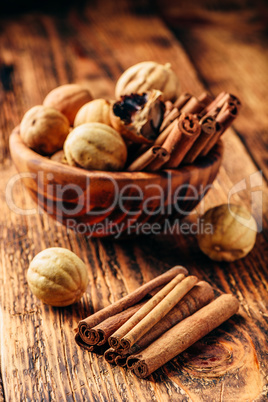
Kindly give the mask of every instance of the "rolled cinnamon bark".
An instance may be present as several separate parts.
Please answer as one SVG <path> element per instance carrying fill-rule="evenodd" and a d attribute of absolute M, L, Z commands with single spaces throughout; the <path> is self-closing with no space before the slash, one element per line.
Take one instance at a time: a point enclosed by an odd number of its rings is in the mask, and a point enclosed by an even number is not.
<path fill-rule="evenodd" d="M 187 275 L 188 271 L 184 267 L 180 266 L 176 266 L 165 272 L 164 274 L 160 275 L 147 283 L 141 286 L 131 293 L 99 311 L 82 320 L 78 324 L 78 330 L 79 335 L 83 342 L 88 343 L 89 330 L 111 316 L 121 312 L 126 309 L 138 303 L 147 295 L 153 290 L 158 287 L 167 283 L 180 273 Z"/>
<path fill-rule="evenodd" d="M 162 123 L 159 132 L 160 130 L 160 133 L 164 131 L 180 114 L 180 112 L 177 107 L 176 109 L 175 106 L 168 114 L 164 119 Z M 158 135 L 157 139 L 159 137 Z"/>
<path fill-rule="evenodd" d="M 158 145 L 162 146 L 169 135 L 173 129 L 177 124 L 178 118 L 177 118 L 164 129 L 159 135 L 156 139 L 154 143 L 154 145 Z"/>
<path fill-rule="evenodd" d="M 109 346 L 108 343 L 98 346 L 99 345 L 89 345 L 84 342 L 80 336 L 79 332 L 77 332 L 75 336 L 75 340 L 77 344 L 77 345 L 81 347 L 89 352 L 99 354 L 101 354 L 102 356 Z"/>
<path fill-rule="evenodd" d="M 144 301 L 133 306 L 119 313 L 108 318 L 93 328 L 89 329 L 87 339 L 87 343 L 90 345 L 96 345 L 100 346 L 107 342 L 108 338 L 121 326 L 141 308 L 147 301 Z"/>
<path fill-rule="evenodd" d="M 199 124 L 201 125 L 201 132 L 199 136 L 193 144 L 192 146 L 184 158 L 182 162 L 184 164 L 190 164 L 194 162 L 208 143 L 213 136 L 217 130 L 216 126 L 217 124 L 216 120 L 214 117 L 210 116 L 205 116 L 200 120 Z"/>
<path fill-rule="evenodd" d="M 104 357 L 107 362 L 111 364 L 114 364 L 116 361 L 117 356 L 119 356 L 119 353 L 113 348 L 108 348 L 104 353 Z"/>
<path fill-rule="evenodd" d="M 158 153 L 156 158 L 143 170 L 151 172 L 157 171 L 162 168 L 162 167 L 170 158 L 170 153 L 163 147 L 161 147 L 161 149 Z"/>
<path fill-rule="evenodd" d="M 128 149 L 128 158 L 126 166 L 126 168 L 139 157 L 152 147 L 152 144 L 141 144 L 133 143 L 134 147 L 133 145 L 134 150 L 130 149 Z M 134 145 L 138 145 L 139 146 L 135 149 Z M 155 145 L 154 143 L 153 145 Z"/>
<path fill-rule="evenodd" d="M 232 123 L 236 117 L 238 113 L 238 109 L 235 107 L 231 107 L 233 108 L 225 109 L 223 112 L 219 113 L 217 117 L 216 118 L 216 122 L 218 122 L 223 127 L 223 131 L 225 131 Z"/>
<path fill-rule="evenodd" d="M 174 106 L 174 104 L 170 101 L 166 101 L 165 103 L 165 107 L 164 120 L 166 116 L 173 110 Z"/>
<path fill-rule="evenodd" d="M 180 321 L 191 315 L 198 310 L 210 302 L 214 297 L 214 293 L 212 288 L 206 281 L 201 281 L 196 284 L 170 312 L 154 325 L 152 329 L 145 334 L 127 351 L 121 348 L 117 349 L 118 355 L 114 360 L 116 364 L 122 367 L 126 365 L 129 356 L 138 352 L 145 348 L 158 338 L 160 336 Z"/>
<path fill-rule="evenodd" d="M 95 345 L 94 347 L 94 345 L 90 345 L 84 342 L 81 337 L 79 332 L 77 332 L 75 336 L 75 340 L 78 345 L 79 346 L 85 349 L 89 352 L 93 352 L 94 350 Z"/>
<path fill-rule="evenodd" d="M 161 132 L 160 136 L 162 135 L 164 140 L 163 145 L 162 143 L 163 148 L 167 150 L 170 154 L 172 153 L 179 142 L 180 138 L 181 138 L 182 134 L 179 128 L 178 121 L 179 123 L 179 119 L 178 117 L 162 134 Z M 160 141 L 160 137 L 155 141 Z M 165 133 L 167 133 L 165 137 L 164 139 L 164 136 Z M 162 142 L 162 137 L 161 140 Z"/>
<path fill-rule="evenodd" d="M 187 93 L 183 93 L 175 102 L 173 106 L 172 110 L 169 111 L 164 118 L 159 131 L 160 133 L 155 142 L 155 144 L 159 144 L 162 145 L 163 141 L 166 137 L 168 132 L 170 132 L 170 126 L 172 122 L 178 118 L 181 113 L 181 109 L 194 97 L 191 94 Z M 166 129 L 166 136 L 162 135 L 161 137 L 161 135 Z"/>
<path fill-rule="evenodd" d="M 142 154 L 128 166 L 127 171 L 141 171 L 151 162 L 156 158 L 158 154 L 161 150 L 161 146 L 157 145 L 154 145 Z"/>
<path fill-rule="evenodd" d="M 181 108 L 181 112 L 184 113 L 198 114 L 202 112 L 206 107 L 206 104 L 200 101 L 197 97 L 193 96 L 192 96 L 190 100 Z"/>
<path fill-rule="evenodd" d="M 113 334 L 108 340 L 109 346 L 116 349 L 122 346 L 120 342 L 121 338 L 125 335 L 141 320 L 160 302 L 161 302 L 168 293 L 179 283 L 186 277 L 183 273 L 180 273 L 168 283 L 157 293 L 138 311 L 123 325 L 115 332 Z"/>
<path fill-rule="evenodd" d="M 226 92 L 222 92 L 217 95 L 217 96 L 211 103 L 206 106 L 205 111 L 206 113 L 215 108 L 218 104 L 227 94 Z"/>
<path fill-rule="evenodd" d="M 129 354 L 127 353 L 125 354 L 118 354 L 115 358 L 114 360 L 115 364 L 121 367 L 123 367 L 127 365 L 127 359 L 129 356 Z"/>
<path fill-rule="evenodd" d="M 193 96 L 189 93 L 185 92 L 186 93 L 182 93 L 174 103 L 174 107 L 178 108 L 180 110 L 192 97 Z"/>
<path fill-rule="evenodd" d="M 181 94 L 178 99 L 174 102 L 173 107 L 171 110 L 170 108 L 164 117 L 164 118 L 160 128 L 160 133 L 164 131 L 180 114 L 181 113 L 181 109 L 190 101 L 193 96 L 191 94 L 184 92 L 186 93 Z M 204 94 L 202 94 L 203 98 Z M 200 100 L 202 103 L 201 99 Z"/>
<path fill-rule="evenodd" d="M 222 295 L 210 303 L 176 325 L 169 330 L 139 354 L 130 356 L 127 360 L 127 365 L 134 368 L 134 372 L 138 377 L 145 378 L 160 367 L 196 342 L 225 321 L 238 311 L 239 304 L 235 296 L 229 295 Z"/>
<path fill-rule="evenodd" d="M 230 127 L 233 122 L 237 116 L 239 110 L 233 103 L 230 107 L 230 104 L 229 107 L 223 108 L 223 112 L 219 113 L 215 120 L 218 124 L 219 129 L 217 130 L 213 136 L 208 142 L 200 154 L 200 155 L 205 156 L 207 155 L 217 142 L 222 134 L 223 134 L 228 127 Z"/>
<path fill-rule="evenodd" d="M 171 132 L 173 128 L 176 123 L 175 123 L 182 112 L 193 113 L 197 113 L 198 110 L 203 111 L 207 105 L 211 102 L 212 98 L 207 92 L 203 92 L 198 98 L 194 97 L 188 93 L 182 94 L 174 104 L 174 108 L 169 113 L 163 121 L 160 129 L 160 133 L 153 144 L 158 145 L 163 145 L 168 136 Z"/>
<path fill-rule="evenodd" d="M 225 111 L 229 111 L 233 114 L 238 114 L 239 110 L 240 110 L 241 104 L 234 101 L 228 100 L 230 101 L 225 102 L 222 107 L 219 111 L 217 115 L 217 121 L 220 121 L 220 118 L 227 112 Z"/>
<path fill-rule="evenodd" d="M 209 303 L 214 297 L 214 292 L 212 288 L 206 281 L 201 281 L 196 284 L 170 312 L 157 323 L 157 324 L 132 346 L 128 352 L 128 354 L 134 354 L 145 348 L 158 338 L 160 336 L 176 324 L 194 313 L 201 308 Z"/>
<path fill-rule="evenodd" d="M 142 319 L 125 335 L 120 339 L 120 344 L 123 349 L 127 350 L 145 334 L 152 329 L 153 326 L 162 319 L 165 315 L 169 313 L 172 308 L 191 290 L 198 281 L 197 277 L 193 276 L 189 276 L 184 279 L 179 283 Z M 147 305 L 150 301 L 146 303 Z"/>
<path fill-rule="evenodd" d="M 189 150 L 200 134 L 201 132 L 201 127 L 198 118 L 191 114 L 182 113 L 178 120 L 177 125 L 175 126 L 163 145 L 163 148 L 167 149 L 171 154 L 169 161 L 162 167 L 166 168 L 174 168 L 178 167 Z"/>
<path fill-rule="evenodd" d="M 207 115 L 217 115 L 218 113 L 224 105 L 230 103 L 234 104 L 237 108 L 238 110 L 241 106 L 241 102 L 235 95 L 228 93 L 223 92 L 218 95 L 216 99 L 205 108 L 205 111 Z"/>
<path fill-rule="evenodd" d="M 213 100 L 213 97 L 206 92 L 203 92 L 199 97 L 198 95 L 198 100 L 206 106 L 210 104 Z"/>
<path fill-rule="evenodd" d="M 228 93 L 224 95 L 221 100 L 217 102 L 217 106 L 218 108 L 222 108 L 225 103 L 233 103 L 238 107 L 236 108 L 240 108 L 241 104 L 240 100 L 234 95 L 229 93 Z"/>

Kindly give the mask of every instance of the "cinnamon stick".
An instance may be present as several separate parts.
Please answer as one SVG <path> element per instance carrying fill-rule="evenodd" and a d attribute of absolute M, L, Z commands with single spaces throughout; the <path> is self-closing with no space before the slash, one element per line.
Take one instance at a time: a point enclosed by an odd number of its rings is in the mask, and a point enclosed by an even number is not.
<path fill-rule="evenodd" d="M 222 92 L 217 95 L 217 96 L 210 104 L 206 106 L 205 111 L 206 113 L 215 108 L 218 104 L 224 97 L 226 94 L 226 92 Z"/>
<path fill-rule="evenodd" d="M 160 130 L 160 133 L 164 131 L 180 114 L 180 110 L 179 112 L 178 108 L 174 107 L 167 115 L 164 119 L 162 123 L 159 132 Z"/>
<path fill-rule="evenodd" d="M 100 346 L 105 343 L 106 343 L 110 335 L 111 335 L 121 326 L 132 316 L 147 302 L 143 300 L 143 302 L 136 304 L 121 312 L 108 318 L 92 328 L 88 330 L 87 343 L 90 345 L 96 345 Z"/>
<path fill-rule="evenodd" d="M 193 96 L 192 96 L 190 100 L 181 108 L 181 112 L 185 113 L 198 114 L 203 111 L 206 107 L 206 104 L 200 101 L 197 97 Z"/>
<path fill-rule="evenodd" d="M 227 93 L 219 102 L 218 100 L 217 107 L 221 108 L 226 103 L 234 103 L 238 109 L 239 107 L 240 109 L 241 104 L 240 100 L 234 95 L 229 93 Z"/>
<path fill-rule="evenodd" d="M 174 277 L 180 273 L 187 275 L 188 271 L 184 267 L 180 266 L 175 266 L 161 275 L 146 283 L 138 288 L 134 291 L 110 305 L 82 320 L 78 324 L 78 333 L 83 342 L 87 343 L 88 341 L 89 330 L 111 316 L 121 312 L 126 309 L 138 303 L 139 302 L 154 289 L 171 281 Z"/>
<path fill-rule="evenodd" d="M 129 353 L 122 354 L 118 353 L 116 357 L 115 355 L 114 363 L 119 366 L 122 367 L 126 366 L 127 364 L 127 360 L 130 355 Z"/>
<path fill-rule="evenodd" d="M 231 103 L 235 105 L 239 110 L 241 103 L 240 101 L 235 95 L 228 93 L 223 92 L 218 95 L 216 99 L 205 108 L 205 111 L 207 115 L 217 115 L 218 113 L 224 105 L 225 104 Z"/>
<path fill-rule="evenodd" d="M 78 345 L 79 346 L 85 349 L 89 352 L 93 352 L 95 347 L 94 345 L 90 345 L 84 342 L 82 338 L 81 337 L 79 332 L 77 332 L 75 336 L 75 340 Z"/>
<path fill-rule="evenodd" d="M 101 346 L 108 345 L 107 341 L 109 336 L 113 333 L 131 317 L 137 311 L 147 302 L 148 298 L 153 296 L 163 287 L 161 286 L 154 289 L 145 296 L 145 300 L 121 312 L 106 319 L 96 326 L 90 329 L 88 335 L 87 344 L 83 341 L 78 333 L 76 336 L 76 340 L 79 345 L 85 349 L 90 352 L 97 353 L 101 350 Z M 104 350 L 108 349 L 106 347 Z"/>
<path fill-rule="evenodd" d="M 107 349 L 104 353 L 104 357 L 105 359 L 108 363 L 113 364 L 116 362 L 116 358 L 120 355 L 119 354 L 115 349 L 110 347 L 110 348 Z"/>
<path fill-rule="evenodd" d="M 158 171 L 170 158 L 170 153 L 163 147 L 161 147 L 161 149 L 158 153 L 156 158 L 145 168 L 145 170 L 151 172 Z"/>
<path fill-rule="evenodd" d="M 122 350 L 119 350 L 119 365 L 124 365 L 124 361 L 123 358 L 125 358 L 125 364 L 129 355 L 134 354 L 147 347 L 160 336 L 176 324 L 194 313 L 201 308 L 209 303 L 214 297 L 214 293 L 212 288 L 206 281 L 201 281 L 196 284 L 170 312 L 164 317 L 149 331 L 133 345 L 127 352 L 127 353 Z"/>
<path fill-rule="evenodd" d="M 156 158 L 158 154 L 161 150 L 161 146 L 157 145 L 154 145 L 142 154 L 128 166 L 127 171 L 141 171 Z"/>
<path fill-rule="evenodd" d="M 231 125 L 235 119 L 238 113 L 238 108 L 232 104 L 230 108 L 230 106 L 225 108 L 223 108 L 223 112 L 220 112 L 216 118 L 216 122 L 218 123 L 219 127 L 219 129 L 209 141 L 203 149 L 201 153 L 202 156 L 206 156 L 209 152 L 214 146 L 217 142 L 222 134 L 224 133 L 227 128 L 231 126 Z"/>
<path fill-rule="evenodd" d="M 179 119 L 176 119 L 164 132 L 160 134 L 156 141 L 160 141 L 164 140 L 162 145 L 164 149 L 165 149 L 171 154 L 179 142 L 180 139 L 182 134 L 179 128 L 178 123 Z"/>
<path fill-rule="evenodd" d="M 213 97 L 210 95 L 206 92 L 206 91 L 202 93 L 200 94 L 202 95 L 198 96 L 198 100 L 203 104 L 206 106 L 210 104 L 213 100 Z"/>
<path fill-rule="evenodd" d="M 167 149 L 171 154 L 169 161 L 164 165 L 164 168 L 177 168 L 195 141 L 201 133 L 201 128 L 199 123 L 198 118 L 191 114 L 182 113 L 178 119 L 177 126 L 175 126 L 163 145 L 163 148 Z"/>
<path fill-rule="evenodd" d="M 182 94 L 181 94 L 178 99 L 174 102 L 173 107 L 173 108 L 168 111 L 164 117 L 163 121 L 160 128 L 160 133 L 164 131 L 180 114 L 182 108 L 189 102 L 192 97 L 192 95 L 186 92 Z"/>
<path fill-rule="evenodd" d="M 180 110 L 181 110 L 181 109 L 192 97 L 193 96 L 189 93 L 185 92 L 186 93 L 181 94 L 178 99 L 174 102 L 174 107 L 175 107 Z"/>
<path fill-rule="evenodd" d="M 168 293 L 179 283 L 186 277 L 183 273 L 180 273 L 168 283 L 156 294 L 138 311 L 123 325 L 115 332 L 113 334 L 108 340 L 110 346 L 116 349 L 122 346 L 120 343 L 121 338 L 125 335 L 156 306 L 160 302 L 161 302 Z"/>
<path fill-rule="evenodd" d="M 156 139 L 154 143 L 154 145 L 158 145 L 162 146 L 169 135 L 173 129 L 177 124 L 177 120 L 179 119 L 176 119 L 166 127 L 159 135 Z"/>
<path fill-rule="evenodd" d="M 224 103 L 217 116 L 217 121 L 220 121 L 221 116 L 228 110 L 233 114 L 236 115 L 239 111 L 241 106 L 240 102 L 238 105 L 236 102 L 232 101 L 228 101 Z"/>
<path fill-rule="evenodd" d="M 194 286 L 198 281 L 197 277 L 193 276 L 189 276 L 184 279 L 179 283 L 166 295 L 164 299 L 157 304 L 152 310 L 125 335 L 120 339 L 120 343 L 123 349 L 127 350 L 145 334 L 171 310 Z M 145 303 L 148 304 L 149 302 Z"/>
<path fill-rule="evenodd" d="M 166 116 L 173 110 L 174 106 L 174 104 L 170 101 L 169 100 L 165 102 L 165 110 L 164 117 L 163 116 L 164 120 Z"/>
<path fill-rule="evenodd" d="M 238 109 L 235 107 L 233 108 L 231 108 L 227 109 L 220 113 L 219 114 L 216 118 L 216 121 L 223 126 L 223 131 L 224 131 L 230 126 L 236 117 L 238 113 Z"/>
<path fill-rule="evenodd" d="M 131 163 L 144 153 L 150 148 L 152 147 L 152 144 L 139 144 L 135 143 L 135 145 L 138 145 L 138 149 L 137 147 L 133 152 L 132 150 L 128 151 L 128 158 L 127 160 L 126 167 L 130 166 Z M 155 145 L 154 143 L 153 145 Z"/>
<path fill-rule="evenodd" d="M 128 367 L 132 367 L 135 373 L 138 377 L 145 378 L 157 369 L 173 358 L 177 355 L 185 350 L 229 318 L 238 311 L 239 305 L 238 300 L 233 296 L 228 294 L 221 296 L 182 321 L 174 326 L 139 354 L 128 357 L 127 362 Z"/>
<path fill-rule="evenodd" d="M 213 136 L 217 130 L 217 123 L 215 118 L 211 116 L 205 116 L 200 120 L 199 124 L 201 125 L 201 132 L 199 136 L 193 144 L 192 146 L 184 158 L 182 162 L 184 164 L 190 164 L 194 162 L 208 143 Z"/>
<path fill-rule="evenodd" d="M 182 112 L 192 113 L 196 113 L 195 111 L 200 109 L 204 110 L 205 106 L 209 104 L 212 99 L 210 95 L 206 91 L 197 98 L 193 97 L 189 93 L 182 94 L 174 104 L 174 108 L 166 117 L 163 121 L 160 129 L 160 133 L 153 144 L 158 145 L 163 145 L 168 136 L 172 130 L 176 123 L 175 122 Z"/>
<path fill-rule="evenodd" d="M 109 346 L 108 343 L 104 343 L 104 344 L 99 346 L 97 345 L 89 345 L 84 342 L 81 337 L 78 331 L 75 336 L 75 340 L 78 345 L 89 352 L 99 354 L 101 354 L 102 356 Z"/>

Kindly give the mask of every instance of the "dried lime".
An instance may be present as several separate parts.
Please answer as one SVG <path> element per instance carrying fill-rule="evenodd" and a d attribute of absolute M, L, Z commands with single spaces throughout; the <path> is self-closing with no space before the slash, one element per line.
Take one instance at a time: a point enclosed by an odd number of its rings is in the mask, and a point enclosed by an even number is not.
<path fill-rule="evenodd" d="M 208 210 L 201 219 L 203 219 L 204 227 L 211 225 L 211 230 L 199 234 L 197 238 L 200 249 L 213 260 L 220 261 L 234 261 L 247 255 L 252 249 L 256 241 L 257 225 L 255 220 L 247 209 L 238 205 L 228 204 L 224 204 Z"/>

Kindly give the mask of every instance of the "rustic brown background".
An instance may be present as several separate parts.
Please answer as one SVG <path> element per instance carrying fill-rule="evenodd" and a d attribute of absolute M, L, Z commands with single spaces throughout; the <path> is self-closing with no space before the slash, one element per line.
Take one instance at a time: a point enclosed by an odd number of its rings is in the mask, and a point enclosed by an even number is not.
<path fill-rule="evenodd" d="M 2 373 L 1 400 L 37 400 L 146 401 L 150 400 L 165 401 L 217 401 L 250 400 L 263 401 L 267 399 L 267 276 L 267 129 L 268 125 L 267 102 L 267 9 L 264 1 L 229 1 L 184 2 L 144 1 L 140 0 L 135 2 L 119 0 L 115 2 L 101 1 L 66 3 L 55 10 L 48 2 L 46 9 L 34 10 L 31 2 L 1 4 L 0 39 L 0 91 L 1 235 L 1 369 Z M 113 97 L 115 82 L 124 69 L 137 62 L 150 59 L 163 63 L 170 61 L 181 82 L 182 89 L 197 95 L 206 89 L 214 95 L 223 90 L 230 91 L 241 98 L 243 105 L 241 114 L 224 138 L 225 152 L 223 164 L 214 185 L 197 212 L 188 219 L 194 221 L 201 210 L 227 201 L 228 192 L 234 184 L 246 178 L 247 188 L 237 194 L 234 200 L 251 208 L 250 175 L 262 170 L 264 179 L 260 184 L 260 173 L 253 176 L 253 189 L 263 192 L 263 211 L 253 209 L 256 218 L 263 226 L 254 249 L 245 259 L 229 264 L 212 262 L 199 251 L 194 236 L 143 237 L 116 241 L 105 239 L 89 239 L 75 234 L 53 221 L 46 214 L 20 215 L 8 207 L 5 194 L 6 185 L 16 172 L 10 157 L 8 145 L 9 134 L 28 108 L 41 103 L 45 95 L 55 86 L 69 82 L 86 82 L 95 97 Z M 79 349 L 74 342 L 74 330 L 78 320 L 112 302 L 175 264 L 184 264 L 190 272 L 207 281 L 217 289 L 235 294 L 242 305 L 238 315 L 203 340 L 203 345 L 176 358 L 145 380 L 139 380 L 131 373 L 105 363 L 102 357 L 89 354 Z M 28 289 L 25 276 L 29 262 L 37 252 L 52 246 L 66 247 L 77 253 L 89 267 L 90 281 L 87 293 L 77 305 L 62 309 L 45 306 L 34 297 Z M 23 208 L 35 206 L 19 181 L 14 187 L 13 195 L 17 205 Z M 210 363 L 205 370 L 203 361 Z"/>

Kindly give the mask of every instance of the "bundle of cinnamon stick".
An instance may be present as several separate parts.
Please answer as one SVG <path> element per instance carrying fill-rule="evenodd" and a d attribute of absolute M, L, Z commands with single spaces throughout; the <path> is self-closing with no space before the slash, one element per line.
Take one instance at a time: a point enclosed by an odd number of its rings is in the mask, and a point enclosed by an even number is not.
<path fill-rule="evenodd" d="M 206 156 L 218 141 L 221 136 L 232 123 L 237 116 L 241 105 L 239 100 L 236 96 L 222 91 L 215 99 L 205 92 L 198 97 L 193 96 L 187 93 L 182 94 L 174 104 L 168 101 L 166 103 L 166 109 L 163 121 L 158 136 L 153 144 L 140 146 L 127 167 L 127 171 L 156 171 L 160 169 L 172 168 L 176 168 L 182 165 L 194 163 L 199 156 Z"/>
<path fill-rule="evenodd" d="M 142 286 L 116 302 L 79 322 L 75 339 L 78 345 L 91 352 L 103 353 L 107 362 L 131 368 L 137 376 L 144 378 L 193 344 L 233 315 L 238 311 L 239 304 L 236 298 L 229 294 L 220 295 L 215 301 L 212 287 L 206 281 L 198 281 L 197 277 L 192 275 L 188 276 L 188 272 L 183 266 L 176 266 Z"/>

